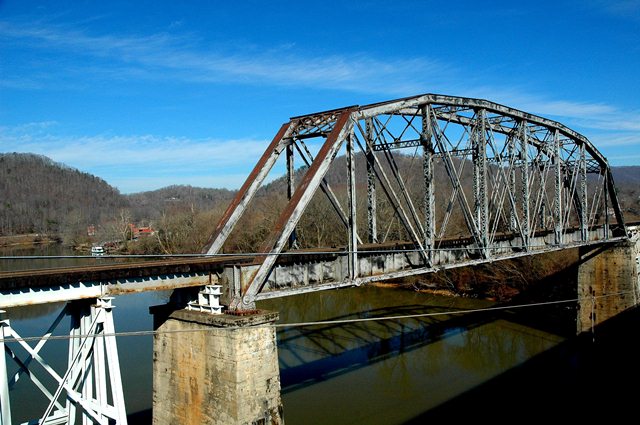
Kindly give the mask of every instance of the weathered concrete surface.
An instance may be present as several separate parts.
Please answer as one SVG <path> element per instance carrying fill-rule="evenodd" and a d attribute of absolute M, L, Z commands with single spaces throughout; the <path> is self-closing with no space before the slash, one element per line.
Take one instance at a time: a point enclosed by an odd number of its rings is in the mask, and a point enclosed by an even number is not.
<path fill-rule="evenodd" d="M 637 261 L 639 240 L 633 239 L 612 246 L 597 248 L 584 247 L 580 249 L 580 264 L 578 270 L 578 296 L 580 300 L 580 307 L 577 320 L 577 333 L 591 331 L 592 327 L 597 325 L 618 314 L 638 304 L 640 299 L 640 291 Z"/>
<path fill-rule="evenodd" d="M 276 312 L 259 311 L 248 316 L 216 315 L 194 311 L 180 310 L 167 315 L 164 321 L 162 312 L 157 310 L 156 327 L 160 332 L 154 338 L 153 373 L 153 425 L 197 424 L 242 425 L 283 424 L 282 408 L 275 328 L 267 325 L 276 321 L 279 317 Z"/>

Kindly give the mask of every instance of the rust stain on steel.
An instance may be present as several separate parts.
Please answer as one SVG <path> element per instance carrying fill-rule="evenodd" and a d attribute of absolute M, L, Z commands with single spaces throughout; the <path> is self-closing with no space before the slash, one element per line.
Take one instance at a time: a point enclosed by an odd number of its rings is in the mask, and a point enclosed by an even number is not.
<path fill-rule="evenodd" d="M 251 186 L 267 163 L 269 159 L 291 125 L 291 120 L 290 122 L 284 123 L 248 177 L 245 182 L 227 208 L 217 225 L 212 236 L 209 239 L 205 245 L 203 252 L 207 252 L 208 249 L 221 233 L 230 219 L 236 208 L 243 200 L 247 195 Z"/>
<path fill-rule="evenodd" d="M 292 197 L 276 222 L 273 230 L 261 248 L 261 253 L 268 253 L 272 251 L 276 253 L 281 253 L 287 238 L 297 223 L 301 215 L 316 189 L 320 186 L 320 182 L 328 170 L 331 161 L 338 151 L 340 145 L 344 139 L 339 139 L 343 132 L 348 126 L 349 121 L 354 110 L 346 109 L 341 114 L 310 167 L 305 174 Z M 268 255 L 262 258 L 260 266 L 252 276 L 250 285 L 243 293 L 243 302 L 249 302 L 259 292 L 266 281 L 270 269 L 278 258 Z M 237 297 L 230 304 L 236 308 L 240 301 Z"/>
<path fill-rule="evenodd" d="M 276 222 L 270 236 L 263 245 L 260 252 L 265 253 L 270 252 L 277 241 L 285 226 L 289 223 L 291 216 L 301 200 L 303 196 L 307 191 L 307 188 L 317 173 L 319 168 L 323 164 L 336 141 L 340 132 L 350 118 L 352 109 L 344 109 L 336 122 L 334 129 L 330 134 L 318 153 L 316 157 L 300 182 L 291 199 Z"/>
<path fill-rule="evenodd" d="M 170 283 L 159 285 L 156 284 L 152 285 L 145 285 L 137 286 L 136 284 L 132 284 L 133 288 L 126 284 L 122 285 L 116 284 L 112 284 L 106 285 L 106 291 L 108 295 L 115 295 L 137 293 L 143 292 L 151 290 L 158 291 L 170 290 L 185 287 L 205 285 L 207 283 L 197 279 L 191 279 L 193 280 L 179 284 L 170 284 Z"/>

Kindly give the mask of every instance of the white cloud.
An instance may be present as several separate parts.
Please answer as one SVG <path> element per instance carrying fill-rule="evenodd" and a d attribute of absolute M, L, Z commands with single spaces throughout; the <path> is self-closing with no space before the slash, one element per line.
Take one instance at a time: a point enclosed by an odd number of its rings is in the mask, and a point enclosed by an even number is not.
<path fill-rule="evenodd" d="M 146 135 L 138 136 L 55 136 L 41 133 L 40 129 L 54 123 L 32 123 L 14 127 L 0 127 L 0 152 L 31 152 L 46 156 L 55 161 L 101 177 L 124 192 L 149 190 L 172 184 L 189 184 L 195 186 L 237 188 L 245 179 L 268 145 L 268 141 L 251 139 L 224 140 L 216 139 L 192 139 Z"/>
<path fill-rule="evenodd" d="M 0 36 L 28 43 L 31 47 L 46 49 L 60 49 L 70 54 L 91 56 L 110 60 L 109 66 L 119 71 L 113 75 L 126 75 L 138 78 L 163 78 L 199 82 L 213 82 L 228 81 L 255 84 L 293 85 L 369 92 L 401 94 L 420 92 L 426 81 L 434 81 L 451 71 L 440 61 L 417 58 L 380 60 L 363 54 L 316 56 L 294 51 L 294 46 L 286 45 L 276 49 L 263 50 L 237 48 L 231 53 L 222 48 L 201 47 L 195 38 L 165 33 L 142 36 L 91 35 L 87 32 L 51 25 L 16 25 L 0 22 Z M 109 70 L 101 70 L 102 75 L 107 75 Z M 161 68 L 162 73 L 150 72 Z"/>
<path fill-rule="evenodd" d="M 364 54 L 310 55 L 303 51 L 296 51 L 293 44 L 265 50 L 235 46 L 233 51 L 222 47 L 201 46 L 195 37 L 168 33 L 135 36 L 93 35 L 88 32 L 61 26 L 37 24 L 0 23 L 0 35 L 43 49 L 60 49 L 67 53 L 108 59 L 108 63 L 82 65 L 85 74 L 110 79 L 126 78 L 145 79 L 165 78 L 175 81 L 202 82 L 224 82 L 307 87 L 399 96 L 435 91 L 447 94 L 480 97 L 548 117 L 569 118 L 575 124 L 586 128 L 640 131 L 640 111 L 622 111 L 616 107 L 605 103 L 559 99 L 543 95 L 532 95 L 526 90 L 494 85 L 481 85 L 481 73 L 475 73 L 476 79 L 471 79 L 459 70 L 438 60 L 414 57 L 381 59 Z M 640 1 L 617 2 L 617 7 L 635 7 Z M 25 87 L 38 88 L 38 81 L 31 79 Z"/>
<path fill-rule="evenodd" d="M 615 133 L 609 134 L 597 134 L 592 137 L 592 141 L 600 148 L 605 148 L 625 146 L 636 146 L 640 147 L 640 133 L 626 134 Z"/>
<path fill-rule="evenodd" d="M 579 131 L 583 128 L 591 131 L 583 133 L 601 147 L 635 144 L 635 132 L 640 131 L 640 111 L 625 111 L 608 103 L 558 99 L 548 95 L 531 95 L 531 91 L 496 84 L 485 86 L 480 84 L 482 72 L 474 72 L 476 79 L 464 78 L 461 71 L 441 61 L 423 58 L 380 59 L 366 54 L 312 55 L 296 49 L 296 45 L 285 45 L 265 51 L 235 46 L 233 51 L 223 47 L 202 46 L 195 37 L 170 33 L 135 36 L 94 35 L 88 32 L 49 24 L 23 23 L 18 25 L 0 21 L 0 37 L 39 49 L 62 50 L 65 54 L 91 57 L 105 61 L 84 61 L 94 77 L 110 79 L 123 78 L 147 79 L 160 78 L 192 82 L 230 82 L 234 83 L 283 85 L 402 96 L 430 91 L 483 98 L 553 119 Z M 182 138 L 151 135 L 96 136 L 50 136 L 47 131 L 56 122 L 28 123 L 20 127 L 0 128 L 0 151 L 38 152 L 55 160 L 98 175 L 121 185 L 167 181 L 159 172 L 171 176 L 171 184 L 190 181 L 184 170 L 213 170 L 209 179 L 218 186 L 233 187 L 239 183 L 237 176 L 217 177 L 215 167 L 253 166 L 267 144 L 264 140 L 244 139 L 231 140 Z M 51 86 L 38 79 L 48 77 L 40 72 L 23 78 L 5 79 L 1 83 L 15 88 L 34 89 Z M 153 177 L 132 177 L 131 168 L 143 169 Z M 78 66 L 78 61 L 62 61 L 58 66 Z M 197 179 L 205 179 L 208 174 L 201 174 Z M 630 1 L 631 7 L 640 2 Z M 597 138 L 587 134 L 596 132 Z"/>
<path fill-rule="evenodd" d="M 575 130 L 579 127 L 587 129 L 613 131 L 617 132 L 624 131 L 635 132 L 640 131 L 640 111 L 634 110 L 624 110 L 616 106 L 601 102 L 593 102 L 556 99 L 542 94 L 532 95 L 524 90 L 502 87 L 483 86 L 470 88 L 467 90 L 461 89 L 459 93 L 468 93 L 465 95 L 481 98 L 503 104 L 507 106 L 555 120 Z"/>
<path fill-rule="evenodd" d="M 640 18 L 640 0 L 592 0 L 591 2 L 583 3 L 587 7 L 591 6 L 597 10 L 601 10 L 615 16 L 628 19 L 636 19 Z"/>

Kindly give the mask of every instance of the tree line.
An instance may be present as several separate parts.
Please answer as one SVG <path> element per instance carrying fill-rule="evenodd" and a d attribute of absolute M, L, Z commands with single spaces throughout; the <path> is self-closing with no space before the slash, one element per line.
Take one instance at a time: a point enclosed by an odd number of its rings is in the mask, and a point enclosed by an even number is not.
<path fill-rule="evenodd" d="M 201 251 L 236 191 L 175 185 L 152 191 L 124 195 L 101 179 L 39 155 L 19 153 L 7 153 L 0 156 L 0 236 L 30 233 L 40 233 L 59 236 L 69 245 L 95 242 L 118 241 L 123 251 L 134 253 L 195 253 Z M 261 188 L 252 203 L 248 213 L 244 215 L 225 245 L 226 252 L 252 252 L 258 249 L 270 231 L 287 201 L 285 177 L 280 177 Z M 304 247 L 346 245 L 346 232 L 340 218 L 324 194 L 318 190 L 296 228 L 299 246 Z M 640 180 L 640 167 L 613 167 L 614 175 L 627 221 L 636 219 L 640 211 L 638 184 Z M 423 198 L 422 163 L 419 157 L 397 155 L 395 159 L 405 178 L 404 183 L 414 204 L 420 206 Z M 378 221 L 385 224 L 378 229 L 380 240 L 407 240 L 408 236 L 388 200 L 379 192 L 378 199 Z M 347 170 L 345 157 L 337 157 L 325 178 L 343 206 L 347 206 Z M 367 187 L 365 171 L 356 175 L 356 199 L 361 238 L 366 241 Z M 459 211 L 453 211 L 445 236 L 454 237 L 465 229 L 464 218 Z M 435 168 L 436 193 L 449 193 L 447 173 L 441 165 Z M 131 224 L 151 226 L 156 232 L 151 236 L 132 241 Z M 450 207 L 446 201 L 436 203 L 436 215 L 442 217 Z M 466 190 L 471 190 L 471 166 L 461 177 Z M 356 168 L 363 171 L 366 167 L 364 155 L 356 155 Z M 304 166 L 296 171 L 295 180 L 299 181 L 306 170 Z M 95 225 L 96 234 L 91 236 L 86 232 L 89 225 Z"/>

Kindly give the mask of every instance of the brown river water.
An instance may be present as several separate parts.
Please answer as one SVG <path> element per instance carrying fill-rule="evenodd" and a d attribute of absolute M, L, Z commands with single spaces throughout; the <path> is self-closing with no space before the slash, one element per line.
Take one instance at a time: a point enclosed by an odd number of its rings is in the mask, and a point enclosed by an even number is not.
<path fill-rule="evenodd" d="M 640 350 L 635 342 L 640 316 L 636 308 L 596 329 L 594 334 L 575 338 L 575 304 L 511 308 L 481 312 L 466 311 L 498 306 L 494 302 L 460 297 L 448 297 L 402 289 L 370 286 L 309 294 L 260 302 L 257 307 L 279 311 L 281 324 L 305 322 L 326 322 L 302 327 L 280 327 L 277 334 L 285 424 L 291 425 L 337 424 L 420 424 L 440 420 L 487 420 L 505 422 L 554 419 L 593 419 L 599 414 L 615 421 L 631 411 L 635 402 L 634 391 L 624 389 L 638 381 L 637 362 Z M 129 423 L 149 424 L 152 401 L 152 336 L 119 336 L 118 347 Z M 170 294 L 159 292 L 119 296 L 113 301 L 116 332 L 152 330 L 148 307 L 164 303 Z M 42 335 L 61 309 L 61 304 L 12 309 L 7 313 L 12 325 L 23 336 Z M 23 377 L 10 392 L 14 423 L 37 418 L 46 406 L 45 398 Z M 64 369 L 68 341 L 49 341 L 43 350 L 43 357 L 62 374 Z M 338 324 L 330 321 L 371 318 L 385 319 Z M 63 321 L 57 334 L 65 334 L 69 325 Z M 434 313 L 438 315 L 407 318 L 397 317 Z M 11 260 L 0 260 L 0 267 L 7 267 Z M 9 372 L 17 369 L 7 357 Z M 572 282 L 558 281 L 557 285 L 568 285 Z M 87 262 L 105 260 L 83 259 L 78 261 Z"/>

